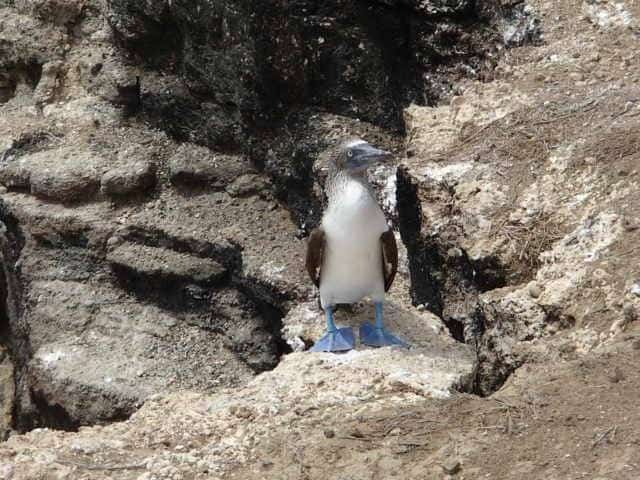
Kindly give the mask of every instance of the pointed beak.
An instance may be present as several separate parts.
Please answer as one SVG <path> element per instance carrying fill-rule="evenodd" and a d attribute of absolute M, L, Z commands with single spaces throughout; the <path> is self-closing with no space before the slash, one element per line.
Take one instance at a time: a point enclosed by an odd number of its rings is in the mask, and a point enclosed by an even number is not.
<path fill-rule="evenodd" d="M 351 148 L 352 155 L 347 160 L 347 167 L 354 170 L 363 170 L 381 161 L 389 159 L 392 155 L 390 152 L 376 148 L 367 143 L 363 143 Z"/>

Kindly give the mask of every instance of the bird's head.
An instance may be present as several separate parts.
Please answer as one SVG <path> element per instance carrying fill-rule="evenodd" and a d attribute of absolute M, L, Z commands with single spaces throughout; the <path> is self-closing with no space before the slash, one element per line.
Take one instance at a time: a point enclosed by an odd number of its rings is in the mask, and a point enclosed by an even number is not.
<path fill-rule="evenodd" d="M 379 162 L 387 159 L 391 157 L 391 153 L 374 147 L 365 141 L 357 138 L 353 138 L 339 144 L 332 156 L 333 165 L 339 170 L 356 175 L 361 175 L 371 166 Z"/>

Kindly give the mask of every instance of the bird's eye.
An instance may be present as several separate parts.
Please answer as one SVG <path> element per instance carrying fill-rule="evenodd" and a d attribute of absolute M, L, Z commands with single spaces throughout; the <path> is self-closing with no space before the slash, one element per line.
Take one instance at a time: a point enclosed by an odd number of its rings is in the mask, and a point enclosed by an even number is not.
<path fill-rule="evenodd" d="M 352 157 L 353 156 L 353 152 L 352 150 L 348 150 L 347 155 L 348 157 Z"/>

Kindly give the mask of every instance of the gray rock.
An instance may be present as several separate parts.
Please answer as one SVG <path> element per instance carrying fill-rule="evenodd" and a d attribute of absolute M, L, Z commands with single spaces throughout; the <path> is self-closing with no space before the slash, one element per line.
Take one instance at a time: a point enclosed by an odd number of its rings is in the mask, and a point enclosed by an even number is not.
<path fill-rule="evenodd" d="M 74 23 L 81 14 L 82 10 L 85 5 L 83 1 L 79 0 L 38 0 L 34 1 L 16 0 L 15 3 L 16 8 L 22 12 L 29 13 L 46 22 L 51 22 L 58 25 L 63 26 Z"/>
<path fill-rule="evenodd" d="M 42 74 L 34 93 L 34 95 L 38 100 L 38 102 L 44 103 L 52 101 L 60 89 L 59 79 L 63 74 L 62 70 L 63 64 L 61 61 L 53 61 L 47 63 L 42 66 Z"/>
<path fill-rule="evenodd" d="M 542 293 L 542 290 L 538 284 L 534 282 L 530 282 L 528 286 L 528 291 L 529 295 L 533 298 L 539 298 Z"/>
<path fill-rule="evenodd" d="M 169 160 L 169 173 L 170 181 L 175 185 L 188 187 L 193 186 L 211 186 L 223 188 L 241 175 L 248 173 L 253 169 L 242 157 L 229 155 L 216 154 L 205 148 L 188 144 L 184 144 L 179 147 L 176 152 Z"/>
<path fill-rule="evenodd" d="M 432 351 L 410 352 L 391 348 L 371 349 L 338 355 L 327 353 L 293 353 L 284 357 L 275 370 L 258 376 L 245 386 L 211 395 L 204 395 L 187 392 L 151 397 L 134 419 L 98 429 L 81 429 L 78 434 L 59 440 L 60 432 L 49 431 L 26 437 L 36 445 L 55 445 L 57 455 L 65 456 L 75 448 L 75 457 L 84 463 L 95 461 L 95 452 L 102 452 L 107 444 L 111 455 L 123 464 L 144 464 L 152 474 L 158 476 L 169 467 L 179 466 L 187 473 L 195 468 L 184 462 L 185 454 L 179 445 L 188 445 L 188 453 L 203 462 L 203 470 L 215 471 L 218 477 L 227 478 L 240 469 L 253 469 L 255 465 L 264 465 L 265 452 L 280 448 L 284 439 L 291 439 L 291 423 L 300 422 L 304 438 L 296 438 L 296 443 L 303 443 L 306 452 L 315 455 L 330 442 L 336 441 L 343 433 L 343 426 L 361 424 L 363 418 L 385 416 L 391 424 L 409 408 L 428 402 L 431 397 L 448 397 L 462 370 L 471 375 L 473 367 L 465 364 L 462 368 L 449 351 L 434 335 L 433 339 L 439 346 Z M 388 479 L 397 468 L 396 462 L 381 470 L 383 462 L 366 462 L 363 452 L 358 458 L 358 472 L 366 471 L 367 478 L 379 474 Z M 19 479 L 34 478 L 34 474 L 51 468 L 51 463 L 38 457 L 38 463 L 17 457 L 21 460 L 16 466 Z M 24 448 L 24 440 L 10 439 L 5 449 Z M 118 379 L 126 385 L 128 370 L 123 363 Z M 94 372 L 94 360 L 90 357 L 89 364 L 85 370 Z M 213 442 L 226 445 L 224 449 L 211 449 Z M 159 443 L 150 450 L 147 442 Z M 239 460 L 228 462 L 230 454 Z M 324 472 L 311 476 L 319 479 Z M 166 450 L 163 442 L 172 444 Z M 385 454 L 385 460 L 392 460 L 391 456 Z M 114 371 L 109 365 L 108 374 Z M 312 444 L 318 448 L 311 451 Z"/>
<path fill-rule="evenodd" d="M 225 190 L 233 197 L 239 197 L 263 193 L 269 191 L 269 182 L 262 176 L 254 174 L 244 174 L 235 179 Z"/>
<path fill-rule="evenodd" d="M 64 202 L 69 202 L 89 199 L 98 191 L 99 185 L 99 180 L 96 172 L 77 170 L 56 169 L 54 170 L 44 170 L 32 173 L 31 178 L 31 192 L 35 195 L 50 200 Z"/>
<path fill-rule="evenodd" d="M 211 323 L 206 326 L 216 331 L 223 332 L 227 340 L 226 346 L 242 359 L 244 363 L 256 372 L 260 372 L 271 369 L 277 366 L 279 359 L 279 352 L 282 350 L 272 332 L 273 326 L 270 322 L 275 319 L 261 316 L 257 308 L 253 307 L 245 295 L 233 289 L 227 288 L 216 291 L 211 297 Z"/>
<path fill-rule="evenodd" d="M 457 473 L 461 470 L 461 466 L 460 461 L 454 458 L 449 458 L 442 464 L 442 468 L 444 472 L 450 475 L 453 475 Z"/>
<path fill-rule="evenodd" d="M 156 182 L 155 165 L 149 162 L 144 161 L 140 161 L 107 171 L 101 178 L 101 190 L 105 195 L 117 197 L 144 193 L 155 185 Z"/>
<path fill-rule="evenodd" d="M 344 360 L 351 367 L 380 372 L 390 382 L 395 386 L 404 385 L 412 391 L 436 397 L 448 397 L 456 389 L 469 389 L 473 380 L 473 373 L 476 365 L 473 352 L 469 346 L 456 342 L 447 334 L 441 332 L 441 320 L 431 313 L 421 312 L 388 299 L 385 303 L 385 322 L 389 329 L 411 345 L 411 350 L 391 348 L 373 350 L 358 343 L 356 350 L 346 354 Z M 294 307 L 283 320 L 283 336 L 292 347 L 313 343 L 325 333 L 326 325 L 323 313 L 313 301 Z M 337 311 L 336 320 L 341 326 L 352 326 L 356 333 L 361 324 L 374 318 L 374 305 L 366 304 L 346 314 Z M 312 355 L 329 363 L 341 363 L 340 358 L 330 354 Z M 422 375 L 425 370 L 429 372 L 428 376 Z"/>
<path fill-rule="evenodd" d="M 1 183 L 8 188 L 19 189 L 28 189 L 30 185 L 30 170 L 19 160 L 15 160 L 0 168 L 0 183 Z"/>
<path fill-rule="evenodd" d="M 30 178 L 31 193 L 45 199 L 62 202 L 69 202 L 86 200 L 94 196 L 99 190 L 101 171 L 105 164 L 104 160 L 87 151 L 68 148 L 49 152 L 39 152 L 24 158 L 25 163 L 31 171 Z"/>
<path fill-rule="evenodd" d="M 616 2 L 608 0 L 585 0 L 582 4 L 582 12 L 585 18 L 593 24 L 603 29 L 628 26 L 632 24 L 633 19 L 632 15 L 623 3 Z"/>
<path fill-rule="evenodd" d="M 151 395 L 187 389 L 214 392 L 223 387 L 241 388 L 255 373 L 275 366 L 286 347 L 279 338 L 281 317 L 299 302 L 309 302 L 313 291 L 303 269 L 305 241 L 300 234 L 316 222 L 322 197 L 313 169 L 319 153 L 340 135 L 355 134 L 401 151 L 404 107 L 410 103 L 431 104 L 452 93 L 451 74 L 475 77 L 499 40 L 494 27 L 502 13 L 487 15 L 465 0 L 363 2 L 296 2 L 229 0 L 170 2 L 51 0 L 0 1 L 2 9 L 1 137 L 24 143 L 18 153 L 2 157 L 11 166 L 0 174 L 10 188 L 0 199 L 0 212 L 9 236 L 1 246 L 7 286 L 8 334 L 1 339 L 15 358 L 15 425 L 20 432 L 39 426 L 61 428 L 124 419 Z M 435 319 L 391 304 L 390 322 L 408 324 L 402 333 L 418 339 L 416 351 L 360 351 L 331 360 L 336 372 L 319 367 L 323 357 L 292 356 L 275 376 L 264 377 L 256 387 L 263 401 L 289 411 L 300 403 L 308 410 L 341 404 L 344 398 L 372 399 L 382 370 L 385 390 L 402 399 L 449 395 L 450 390 L 469 383 L 475 360 L 469 347 L 452 343 Z M 159 167 L 154 199 L 127 198 L 128 203 L 106 202 L 98 191 L 115 198 L 149 188 L 153 183 L 146 171 L 151 158 Z M 55 132 L 55 141 L 39 141 L 37 132 Z M 318 382 L 337 383 L 326 397 Z M 308 391 L 300 395 L 289 391 L 291 383 Z M 338 384 L 340 378 L 350 378 L 355 368 L 355 383 Z M 313 328 L 322 328 L 323 318 L 313 317 Z M 469 7 L 472 21 L 459 14 Z"/>
<path fill-rule="evenodd" d="M 516 46 L 521 45 L 527 42 L 538 42 L 542 37 L 542 31 L 540 18 L 535 13 L 532 7 L 528 3 L 517 1 L 511 1 L 512 10 L 501 22 L 501 27 L 504 43 L 510 46 Z"/>
<path fill-rule="evenodd" d="M 184 389 L 214 391 L 219 388 L 245 383 L 255 374 L 235 353 L 224 347 L 225 339 L 220 335 L 194 325 L 197 319 L 188 312 L 178 315 L 148 303 L 139 302 L 103 280 L 94 283 L 52 280 L 33 283 L 30 289 L 34 305 L 23 317 L 30 324 L 33 355 L 27 367 L 29 386 L 34 404 L 29 404 L 30 399 L 21 395 L 19 427 L 44 425 L 67 429 L 82 425 L 120 420 L 130 415 L 151 395 Z M 47 273 L 47 266 L 40 255 L 40 267 L 43 274 Z"/>
<path fill-rule="evenodd" d="M 623 312 L 624 318 L 627 323 L 630 322 L 635 321 L 637 318 L 637 314 L 636 307 L 631 303 L 625 303 L 623 306 Z"/>
<path fill-rule="evenodd" d="M 14 377 L 14 367 L 12 362 L 5 347 L 0 346 L 0 441 L 6 439 L 12 427 L 13 421 L 13 411 L 15 403 L 15 387 L 16 381 Z"/>
<path fill-rule="evenodd" d="M 167 278 L 174 278 L 191 281 L 197 284 L 208 284 L 220 280 L 225 274 L 224 266 L 212 259 L 198 257 L 162 248 L 157 248 L 134 244 L 124 244 L 108 253 L 107 260 L 112 266 L 119 267 L 144 277 L 150 277 L 158 279 Z"/>

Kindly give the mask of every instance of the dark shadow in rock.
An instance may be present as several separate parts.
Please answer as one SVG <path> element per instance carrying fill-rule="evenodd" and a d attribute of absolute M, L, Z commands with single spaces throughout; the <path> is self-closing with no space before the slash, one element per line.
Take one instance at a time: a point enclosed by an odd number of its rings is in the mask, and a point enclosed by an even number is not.
<path fill-rule="evenodd" d="M 145 91 L 142 95 L 142 106 L 141 113 L 144 120 L 154 127 L 166 132 L 170 137 L 179 142 L 191 142 L 221 151 L 232 153 L 237 152 L 243 144 L 244 123 L 232 106 L 219 105 L 211 101 L 204 101 L 192 96 L 188 92 L 158 93 Z"/>
<path fill-rule="evenodd" d="M 164 2 L 158 2 L 154 5 L 146 5 L 137 1 L 125 0 L 109 0 L 108 4 L 110 9 L 108 20 L 112 27 L 117 44 L 132 54 L 134 60 L 154 68 L 171 68 L 181 61 L 183 42 L 184 44 L 183 32 L 171 11 L 170 5 Z"/>
<path fill-rule="evenodd" d="M 397 176 L 397 200 L 400 234 L 408 252 L 412 300 L 415 305 L 421 305 L 440 317 L 454 339 L 474 347 L 477 359 L 477 366 L 472 384 L 463 390 L 484 397 L 499 389 L 513 372 L 523 362 L 495 344 L 495 335 L 486 335 L 488 308 L 478 300 L 478 294 L 507 285 L 506 273 L 497 260 L 491 257 L 481 262 L 471 260 L 463 249 L 456 244 L 455 240 L 438 234 L 429 234 L 429 228 L 423 228 L 423 215 L 417 186 L 405 169 L 399 168 Z M 492 324 L 515 322 L 513 318 L 496 319 L 500 312 L 494 312 L 491 316 Z"/>
<path fill-rule="evenodd" d="M 25 430 L 31 430 L 38 427 L 44 427 L 59 430 L 75 432 L 79 429 L 79 422 L 73 420 L 67 411 L 63 407 L 58 404 L 49 404 L 44 394 L 35 390 L 31 390 L 31 398 L 38 414 L 31 418 L 22 418 L 23 423 L 30 426 Z"/>
<path fill-rule="evenodd" d="M 43 150 L 47 150 L 58 143 L 63 139 L 64 135 L 54 130 L 36 130 L 36 131 L 24 133 L 5 150 L 0 157 L 0 163 L 10 162 L 24 155 L 35 153 Z"/>
<path fill-rule="evenodd" d="M 168 248 L 177 252 L 189 254 L 194 256 L 213 259 L 224 265 L 227 270 L 231 272 L 238 270 L 241 267 L 242 259 L 240 248 L 236 245 L 227 242 L 215 243 L 196 239 L 191 237 L 181 238 L 167 234 L 165 231 L 159 229 L 143 228 L 132 226 L 120 232 L 121 237 L 126 241 L 152 247 Z"/>
<path fill-rule="evenodd" d="M 122 233 L 122 238 L 132 245 L 190 255 L 195 259 L 201 258 L 203 262 L 217 262 L 227 271 L 211 283 L 151 268 L 142 264 L 139 269 L 115 258 L 111 262 L 111 267 L 118 284 L 145 302 L 151 302 L 173 312 L 188 314 L 188 321 L 206 330 L 210 330 L 225 336 L 228 348 L 257 373 L 275 368 L 281 356 L 292 351 L 281 336 L 282 322 L 286 297 L 275 294 L 271 288 L 255 280 L 245 279 L 238 273 L 242 271 L 242 259 L 239 247 L 232 245 L 219 245 L 194 239 L 179 239 L 159 230 L 147 230 L 131 227 Z M 146 266 L 147 272 L 141 269 Z M 115 256 L 122 259 L 122 255 Z"/>
<path fill-rule="evenodd" d="M 234 289 L 223 289 L 213 293 L 211 297 L 211 315 L 209 326 L 212 330 L 226 337 L 228 348 L 233 352 L 256 373 L 270 370 L 276 367 L 280 360 L 281 356 L 292 351 L 281 336 L 282 320 L 284 313 L 281 309 L 273 305 Z"/>
<path fill-rule="evenodd" d="M 136 80 L 135 83 L 121 84 L 116 85 L 117 95 L 113 100 L 114 104 L 119 105 L 123 107 L 125 116 L 132 116 L 140 110 L 142 104 L 141 99 L 141 83 L 140 76 L 136 76 Z"/>
<path fill-rule="evenodd" d="M 133 294 L 142 301 L 149 301 L 173 312 L 181 312 L 197 310 L 207 311 L 209 302 L 210 288 L 214 286 L 221 286 L 227 282 L 227 274 L 221 273 L 218 277 L 199 280 L 180 275 L 172 272 L 164 272 L 158 269 L 151 272 L 140 271 L 125 264 L 111 262 L 111 268 L 119 285 L 125 290 Z"/>
<path fill-rule="evenodd" d="M 4 103 L 10 100 L 15 96 L 18 85 L 24 83 L 33 91 L 38 84 L 42 75 L 42 64 L 34 59 L 18 63 L 0 64 L 0 103 Z"/>

